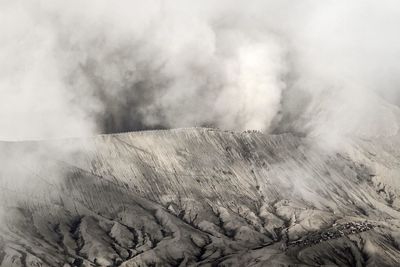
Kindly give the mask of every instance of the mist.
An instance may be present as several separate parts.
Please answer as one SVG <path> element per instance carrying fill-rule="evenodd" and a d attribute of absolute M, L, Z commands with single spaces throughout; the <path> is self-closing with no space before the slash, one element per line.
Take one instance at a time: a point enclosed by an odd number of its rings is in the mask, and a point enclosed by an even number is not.
<path fill-rule="evenodd" d="M 0 31 L 2 38 L 0 46 L 0 140 L 14 140 L 58 138 L 137 130 L 199 126 L 208 126 L 240 131 L 254 129 L 268 133 L 291 132 L 309 136 L 319 136 L 334 143 L 345 135 L 373 136 L 394 134 L 398 132 L 399 74 L 400 36 L 396 27 L 400 22 L 400 5 L 395 1 L 280 1 L 126 1 L 112 3 L 108 1 L 17 1 L 1 0 L 0 5 Z"/>

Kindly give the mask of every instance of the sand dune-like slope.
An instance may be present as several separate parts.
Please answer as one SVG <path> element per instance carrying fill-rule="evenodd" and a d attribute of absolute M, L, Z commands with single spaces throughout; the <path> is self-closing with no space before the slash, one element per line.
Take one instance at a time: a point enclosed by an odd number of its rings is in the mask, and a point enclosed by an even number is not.
<path fill-rule="evenodd" d="M 255 132 L 240 133 L 201 128 L 154 131 L 97 136 L 92 138 L 31 142 L 0 142 L 1 165 L 0 176 L 1 199 L 0 222 L 0 266 L 257 266 L 308 266 L 334 265 L 345 266 L 400 266 L 400 138 L 396 135 L 391 137 L 370 139 L 351 139 L 339 152 L 322 150 L 307 139 L 288 134 L 268 135 Z"/>

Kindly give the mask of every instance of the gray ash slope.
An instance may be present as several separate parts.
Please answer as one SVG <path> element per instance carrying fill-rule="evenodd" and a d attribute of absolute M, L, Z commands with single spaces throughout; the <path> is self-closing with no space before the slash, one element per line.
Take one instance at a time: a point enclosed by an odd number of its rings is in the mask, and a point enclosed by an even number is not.
<path fill-rule="evenodd" d="M 200 128 L 154 131 L 97 136 L 92 138 L 39 142 L 0 143 L 2 158 L 11 158 L 1 167 L 0 266 L 256 266 L 312 266 L 328 265 L 351 266 L 400 266 L 400 136 L 364 140 L 352 138 L 340 153 L 326 153 L 310 145 L 309 140 L 288 134 L 266 135 L 259 133 L 239 133 Z M 58 152 L 60 147 L 71 147 L 70 151 Z"/>

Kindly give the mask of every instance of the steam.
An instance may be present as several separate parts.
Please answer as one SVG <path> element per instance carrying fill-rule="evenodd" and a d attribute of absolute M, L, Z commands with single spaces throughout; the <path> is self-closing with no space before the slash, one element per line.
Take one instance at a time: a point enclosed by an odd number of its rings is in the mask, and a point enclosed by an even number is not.
<path fill-rule="evenodd" d="M 346 134 L 366 135 L 392 135 L 398 132 L 399 75 L 400 65 L 397 59 L 400 54 L 400 39 L 397 28 L 400 18 L 400 4 L 391 0 L 380 3 L 373 1 L 281 1 L 201 1 L 123 0 L 112 3 L 106 0 L 36 1 L 1 0 L 0 5 L 0 32 L 2 39 L 0 46 L 0 139 L 37 139 L 88 135 L 132 130 L 194 126 L 212 126 L 235 130 L 256 129 L 268 132 L 292 131 L 312 136 L 321 136 L 332 141 Z"/>

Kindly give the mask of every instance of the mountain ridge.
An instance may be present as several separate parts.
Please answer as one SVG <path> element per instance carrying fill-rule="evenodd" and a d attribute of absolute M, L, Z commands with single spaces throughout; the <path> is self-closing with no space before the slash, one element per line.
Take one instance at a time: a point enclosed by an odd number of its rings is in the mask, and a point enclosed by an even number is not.
<path fill-rule="evenodd" d="M 400 219 L 399 185 L 396 178 L 400 169 L 400 153 L 395 150 L 397 140 L 365 140 L 357 139 L 349 141 L 348 151 L 327 153 L 311 145 L 307 139 L 290 134 L 268 135 L 256 132 L 239 133 L 206 128 L 185 129 L 102 135 L 91 138 L 56 140 L 41 142 L 8 144 L 8 152 L 2 151 L 2 158 L 10 158 L 0 171 L 3 191 L 1 225 L 1 266 L 256 266 L 342 265 L 347 266 L 392 266 L 399 263 Z"/>

